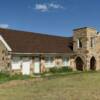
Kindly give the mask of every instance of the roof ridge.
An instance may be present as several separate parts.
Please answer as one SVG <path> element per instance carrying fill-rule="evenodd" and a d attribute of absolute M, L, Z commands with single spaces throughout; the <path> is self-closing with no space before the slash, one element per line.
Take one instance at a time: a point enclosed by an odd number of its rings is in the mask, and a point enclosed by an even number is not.
<path fill-rule="evenodd" d="M 34 34 L 44 36 L 56 37 L 61 38 L 71 38 L 71 36 L 69 37 L 65 36 L 53 35 L 46 33 L 48 34 L 44 33 L 34 32 L 30 31 L 20 30 L 7 28 L 0 28 L 0 30 L 5 30 L 12 31 L 21 32 Z"/>

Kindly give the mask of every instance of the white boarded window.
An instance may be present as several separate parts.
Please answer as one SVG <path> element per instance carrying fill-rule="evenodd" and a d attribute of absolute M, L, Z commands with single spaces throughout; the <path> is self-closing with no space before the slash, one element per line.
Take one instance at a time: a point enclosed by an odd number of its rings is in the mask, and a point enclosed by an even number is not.
<path fill-rule="evenodd" d="M 64 57 L 63 60 L 64 67 L 65 65 L 66 67 L 70 66 L 69 58 L 68 57 Z"/>
<path fill-rule="evenodd" d="M 11 65 L 12 65 L 12 69 L 16 69 L 14 70 L 20 69 L 21 65 L 21 61 L 20 57 L 13 57 Z"/>
<path fill-rule="evenodd" d="M 54 60 L 53 57 L 46 57 L 45 60 L 46 67 L 49 68 L 54 66 L 53 61 Z"/>

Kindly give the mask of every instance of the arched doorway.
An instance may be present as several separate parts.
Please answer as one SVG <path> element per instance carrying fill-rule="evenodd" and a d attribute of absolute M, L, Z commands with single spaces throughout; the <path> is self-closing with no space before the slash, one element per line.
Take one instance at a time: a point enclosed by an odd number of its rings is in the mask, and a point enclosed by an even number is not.
<path fill-rule="evenodd" d="M 92 57 L 90 61 L 90 70 L 95 70 L 96 68 L 96 62 L 95 57 Z"/>
<path fill-rule="evenodd" d="M 79 57 L 77 57 L 75 61 L 76 65 L 76 69 L 80 71 L 83 71 L 83 64 L 84 64 L 82 59 Z"/>

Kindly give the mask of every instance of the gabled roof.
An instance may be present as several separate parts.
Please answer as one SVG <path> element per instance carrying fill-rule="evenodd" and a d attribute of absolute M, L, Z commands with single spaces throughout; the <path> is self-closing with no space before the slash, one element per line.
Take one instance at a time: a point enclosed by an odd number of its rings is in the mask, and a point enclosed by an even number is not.
<path fill-rule="evenodd" d="M 0 28 L 0 33 L 10 47 L 11 47 L 12 51 L 12 52 L 23 53 L 71 53 L 73 52 L 72 47 L 72 37 L 64 37 L 56 36 L 48 35 L 37 33 L 30 32 L 20 31 L 8 29 L 4 29 Z"/>

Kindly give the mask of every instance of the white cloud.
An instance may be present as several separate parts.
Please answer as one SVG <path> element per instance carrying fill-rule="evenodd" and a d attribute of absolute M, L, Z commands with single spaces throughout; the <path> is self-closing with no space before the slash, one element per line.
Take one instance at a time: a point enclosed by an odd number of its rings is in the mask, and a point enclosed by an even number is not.
<path fill-rule="evenodd" d="M 35 9 L 41 12 L 46 12 L 52 9 L 63 9 L 64 7 L 62 5 L 54 3 L 50 3 L 48 4 L 37 4 L 35 5 Z"/>
<path fill-rule="evenodd" d="M 48 11 L 48 6 L 45 4 L 36 4 L 35 7 L 35 9 L 41 11 L 41 12 L 45 12 Z"/>
<path fill-rule="evenodd" d="M 50 5 L 49 3 L 49 7 L 56 9 L 63 9 L 64 7 L 62 5 L 58 4 L 51 3 Z"/>
<path fill-rule="evenodd" d="M 0 27 L 3 28 L 8 28 L 10 26 L 7 24 L 0 24 Z"/>

